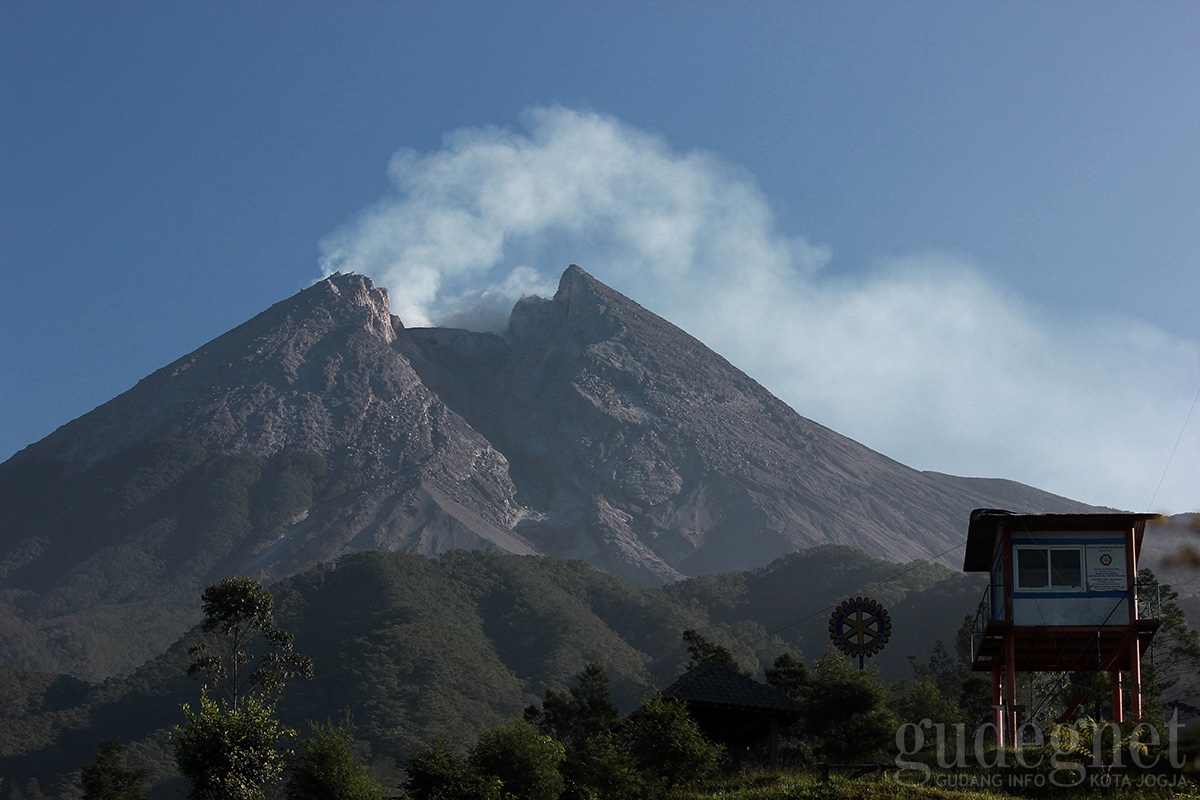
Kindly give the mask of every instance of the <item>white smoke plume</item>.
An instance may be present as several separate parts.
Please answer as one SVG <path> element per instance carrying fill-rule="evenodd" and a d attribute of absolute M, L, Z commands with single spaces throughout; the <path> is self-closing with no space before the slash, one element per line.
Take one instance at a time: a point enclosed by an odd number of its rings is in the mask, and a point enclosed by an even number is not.
<path fill-rule="evenodd" d="M 830 268 L 831 250 L 778 232 L 770 207 L 751 176 L 705 152 L 676 153 L 664 140 L 603 115 L 553 107 L 526 112 L 522 131 L 494 128 L 458 130 L 435 153 L 398 152 L 390 163 L 395 192 L 322 241 L 322 269 L 365 272 L 390 289 L 394 310 L 408 327 L 437 324 L 501 331 L 512 303 L 525 293 L 552 296 L 560 271 L 572 262 L 701 339 L 802 413 L 911 466 L 959 474 L 1011 478 L 1088 502 L 1132 510 L 1186 511 L 1200 509 L 1200 419 L 1188 426 L 1160 490 L 1156 489 L 1200 382 L 1200 346 L 1119 316 L 1051 319 L 987 279 L 980 269 L 960 258 L 935 253 L 909 254 L 875 265 L 866 277 L 840 278 Z"/>

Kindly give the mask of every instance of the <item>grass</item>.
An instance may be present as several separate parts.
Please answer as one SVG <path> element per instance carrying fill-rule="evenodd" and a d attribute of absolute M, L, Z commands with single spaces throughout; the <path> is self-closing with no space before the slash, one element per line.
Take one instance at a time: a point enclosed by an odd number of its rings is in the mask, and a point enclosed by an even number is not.
<path fill-rule="evenodd" d="M 1147 787 L 1134 785 L 1082 788 L 1009 793 L 999 788 L 956 788 L 951 785 L 953 777 L 969 781 L 969 773 L 956 776 L 935 774 L 926 786 L 908 786 L 897 783 L 891 776 L 869 775 L 857 778 L 834 775 L 824 782 L 819 772 L 783 771 L 729 777 L 676 793 L 677 800 L 1009 800 L 1013 798 L 1067 798 L 1077 800 L 1156 800 L 1160 798 L 1200 798 L 1200 789 L 1195 781 L 1178 788 Z"/>

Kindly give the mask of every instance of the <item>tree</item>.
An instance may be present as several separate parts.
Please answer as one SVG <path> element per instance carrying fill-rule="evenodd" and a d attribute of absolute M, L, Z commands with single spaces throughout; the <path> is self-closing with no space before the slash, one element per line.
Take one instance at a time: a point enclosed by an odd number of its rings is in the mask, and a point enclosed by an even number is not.
<path fill-rule="evenodd" d="M 295 636 L 277 627 L 273 618 L 274 598 L 257 580 L 242 576 L 233 576 L 207 588 L 202 595 L 204 619 L 201 630 L 211 638 L 211 644 L 202 642 L 188 648 L 194 659 L 188 670 L 189 677 L 204 679 L 206 687 L 213 691 L 235 711 L 247 693 L 256 692 L 269 699 L 279 694 L 287 682 L 297 676 L 312 677 L 312 663 L 306 656 L 291 652 Z M 249 669 L 256 650 L 260 650 L 257 668 Z"/>
<path fill-rule="evenodd" d="M 919 722 L 926 718 L 935 723 L 950 724 L 962 722 L 962 714 L 958 703 L 964 679 L 969 673 L 966 666 L 959 663 L 945 648 L 939 639 L 935 644 L 928 665 L 920 663 L 915 656 L 909 656 L 909 661 L 914 673 L 914 679 L 897 681 L 891 688 L 895 710 L 902 722 Z"/>
<path fill-rule="evenodd" d="M 97 755 L 90 764 L 83 768 L 79 781 L 84 800 L 145 800 L 142 784 L 149 773 L 147 769 L 129 769 L 124 764 L 124 747 L 119 739 L 101 741 Z"/>
<path fill-rule="evenodd" d="M 684 703 L 657 694 L 639 708 L 627 722 L 630 748 L 643 772 L 658 784 L 661 790 L 669 793 L 679 786 L 709 777 L 717 770 L 722 753 L 722 748 L 706 739 L 688 713 Z"/>
<path fill-rule="evenodd" d="M 1190 627 L 1183 611 L 1178 602 L 1179 594 L 1168 584 L 1160 584 L 1151 569 L 1141 569 L 1138 573 L 1139 593 L 1146 598 L 1157 594 L 1159 627 L 1143 657 L 1143 693 L 1148 710 L 1152 708 L 1166 716 L 1177 709 L 1184 718 L 1200 714 L 1200 633 Z"/>
<path fill-rule="evenodd" d="M 198 711 L 194 711 L 186 704 L 182 707 L 187 723 L 171 733 L 177 767 L 188 783 L 188 797 L 192 800 L 260 800 L 266 796 L 264 786 L 279 779 L 288 756 L 277 747 L 282 739 L 294 737 L 295 732 L 283 726 L 275 719 L 272 706 L 267 705 L 260 696 L 249 695 L 236 710 L 202 692 Z"/>
<path fill-rule="evenodd" d="M 353 726 L 348 717 L 344 723 L 337 725 L 328 722 L 324 725 L 312 723 L 310 737 L 298 745 L 290 769 L 290 776 L 285 786 L 285 799 L 290 800 L 383 800 L 383 789 L 368 775 L 365 763 L 355 754 Z"/>
<path fill-rule="evenodd" d="M 687 650 L 690 656 L 688 667 L 689 671 L 701 662 L 712 661 L 720 664 L 740 673 L 744 673 L 741 666 L 728 649 L 709 641 L 696 630 L 689 629 L 684 631 L 682 636 L 687 645 Z"/>
<path fill-rule="evenodd" d="M 565 788 L 560 768 L 565 758 L 564 746 L 550 737 L 540 733 L 523 720 L 512 720 L 492 730 L 481 733 L 468 759 L 471 764 L 483 773 L 496 776 L 500 779 L 503 797 L 524 800 L 556 800 Z"/>
<path fill-rule="evenodd" d="M 901 680 L 892 686 L 895 711 L 901 721 L 918 723 L 926 718 L 934 723 L 950 725 L 962 722 L 962 715 L 952 695 L 947 695 L 940 690 L 934 680 L 929 675 L 920 675 L 914 680 Z"/>
<path fill-rule="evenodd" d="M 945 657 L 937 657 L 940 649 L 936 646 L 930 661 L 930 668 L 943 691 L 953 691 L 953 686 L 957 685 L 957 705 L 968 730 L 973 730 L 993 719 L 991 674 L 972 670 L 972 637 L 975 619 L 973 615 L 966 614 L 955 638 L 955 658 L 942 648 L 940 652 L 945 652 Z"/>
<path fill-rule="evenodd" d="M 592 662 L 576 675 L 576 685 L 564 692 L 547 689 L 541 707 L 532 704 L 524 712 L 525 720 L 564 744 L 569 756 L 580 750 L 587 738 L 595 734 L 613 731 L 620 722 L 619 712 L 611 700 L 611 683 L 603 665 Z"/>
<path fill-rule="evenodd" d="M 439 738 L 428 748 L 412 757 L 404 767 L 407 778 L 405 789 L 409 797 L 415 800 L 500 800 L 500 779 L 487 774 L 459 756 L 447 741 Z"/>
<path fill-rule="evenodd" d="M 889 707 L 887 690 L 879 680 L 876 669 L 861 670 L 839 652 L 831 651 L 815 662 L 808 691 L 804 721 L 806 734 L 813 737 L 817 751 L 827 759 L 835 761 L 853 761 L 874 756 L 886 750 L 894 738 L 899 721 Z"/>
<path fill-rule="evenodd" d="M 287 681 L 299 675 L 312 677 L 311 660 L 291 651 L 293 636 L 276 626 L 272 615 L 274 601 L 269 592 L 253 579 L 235 576 L 207 588 L 202 596 L 205 618 L 201 628 L 212 640 L 189 648 L 194 660 L 188 671 L 189 677 L 205 679 L 197 712 L 184 703 L 185 726 L 176 726 L 170 735 L 178 768 L 188 784 L 190 800 L 255 800 L 265 796 L 265 786 L 279 780 L 288 754 L 279 748 L 280 743 L 296 735 L 274 718 L 275 704 Z"/>
<path fill-rule="evenodd" d="M 768 685 L 796 700 L 803 701 L 812 678 L 811 673 L 806 663 L 796 658 L 788 651 L 777 656 L 772 667 L 765 670 L 765 678 Z"/>

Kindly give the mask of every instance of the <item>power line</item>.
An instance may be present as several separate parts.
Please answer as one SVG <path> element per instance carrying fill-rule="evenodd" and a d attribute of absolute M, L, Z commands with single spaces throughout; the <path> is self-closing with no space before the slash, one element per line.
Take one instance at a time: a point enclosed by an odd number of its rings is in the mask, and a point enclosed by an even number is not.
<path fill-rule="evenodd" d="M 895 580 L 927 564 L 937 560 L 957 549 L 966 546 L 965 542 L 955 545 L 936 555 L 930 556 L 922 560 L 911 562 L 906 568 L 867 587 L 862 593 L 866 593 Z M 731 650 L 731 654 L 741 652 L 785 631 L 823 614 L 828 613 L 838 606 L 836 602 L 813 612 L 782 627 L 769 632 L 763 636 L 751 642 Z M 618 706 L 641 695 L 641 691 L 621 698 L 614 703 Z"/>
<path fill-rule="evenodd" d="M 881 586 L 891 582 L 920 567 L 937 560 L 956 549 L 965 546 L 965 542 L 952 546 L 943 552 L 920 561 L 913 562 L 905 569 L 879 581 L 863 590 L 863 595 Z M 736 653 L 750 648 L 780 633 L 814 618 L 820 615 L 828 613 L 837 607 L 838 603 L 833 603 L 804 617 L 766 634 L 758 639 L 734 649 L 731 653 Z"/>
<path fill-rule="evenodd" d="M 1182 427 L 1159 480 L 1151 500 L 1147 507 L 1147 511 L 1151 510 L 1164 481 L 1175 454 L 1189 423 L 1198 401 L 1200 398 L 1200 389 L 1198 389 Z"/>

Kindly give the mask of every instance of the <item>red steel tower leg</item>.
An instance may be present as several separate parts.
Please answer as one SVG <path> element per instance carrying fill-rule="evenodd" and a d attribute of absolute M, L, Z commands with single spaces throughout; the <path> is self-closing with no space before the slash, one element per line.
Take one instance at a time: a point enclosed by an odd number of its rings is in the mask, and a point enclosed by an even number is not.
<path fill-rule="evenodd" d="M 1015 634 L 1010 629 L 1005 638 L 1005 658 L 1006 662 L 1005 689 L 1004 693 L 1005 697 L 1006 727 L 1004 740 L 1008 746 L 1015 748 L 1017 744 L 1016 740 L 1017 726 L 1016 697 L 1015 642 Z"/>
<path fill-rule="evenodd" d="M 1112 681 L 1112 695 L 1113 721 L 1120 725 L 1125 722 L 1125 713 L 1124 698 L 1122 682 L 1122 674 L 1120 670 L 1112 670 L 1110 674 Z"/>
<path fill-rule="evenodd" d="M 998 747 L 1003 746 L 1005 739 L 1005 726 L 1004 722 L 1005 716 L 1002 704 L 1001 683 L 1001 668 L 998 664 L 992 668 L 993 690 L 992 694 L 993 716 L 993 722 L 996 732 L 996 743 Z"/>
<path fill-rule="evenodd" d="M 1140 642 L 1136 634 L 1132 638 L 1130 645 L 1130 711 L 1134 719 L 1141 719 L 1143 712 L 1141 687 L 1142 681 L 1140 662 Z"/>

